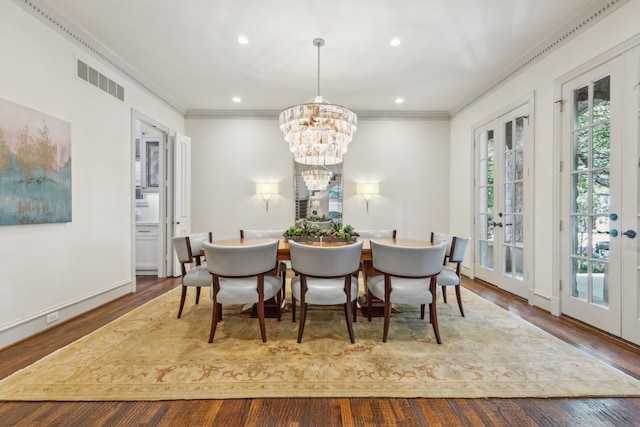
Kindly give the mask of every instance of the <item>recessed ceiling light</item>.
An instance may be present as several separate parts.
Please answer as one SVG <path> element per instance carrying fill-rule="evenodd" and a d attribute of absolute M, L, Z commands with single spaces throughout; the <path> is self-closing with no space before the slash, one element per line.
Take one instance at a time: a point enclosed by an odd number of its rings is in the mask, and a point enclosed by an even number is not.
<path fill-rule="evenodd" d="M 235 103 L 239 103 L 243 100 L 238 96 L 234 96 L 232 99 L 233 102 Z"/>
<path fill-rule="evenodd" d="M 249 41 L 247 37 L 245 36 L 239 36 L 238 39 L 238 43 L 244 45 L 248 44 Z"/>
<path fill-rule="evenodd" d="M 398 38 L 394 38 L 390 40 L 390 45 L 394 47 L 399 46 L 401 44 L 401 40 Z"/>
<path fill-rule="evenodd" d="M 395 99 L 395 103 L 398 104 L 402 104 L 404 101 L 405 100 L 401 97 L 399 97 Z"/>

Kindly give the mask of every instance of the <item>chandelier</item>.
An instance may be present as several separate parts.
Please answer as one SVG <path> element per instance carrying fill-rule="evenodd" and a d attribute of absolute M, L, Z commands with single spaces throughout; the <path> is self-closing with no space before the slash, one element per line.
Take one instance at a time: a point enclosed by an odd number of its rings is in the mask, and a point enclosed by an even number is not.
<path fill-rule="evenodd" d="M 311 169 L 302 171 L 301 175 L 309 191 L 321 191 L 327 189 L 328 185 L 333 174 L 332 172 L 326 169 L 321 169 L 313 168 Z"/>
<path fill-rule="evenodd" d="M 317 78 L 317 96 L 303 104 L 293 106 L 286 109 L 280 113 L 279 120 L 280 129 L 283 133 L 296 162 L 309 165 L 331 165 L 341 163 L 343 156 L 357 129 L 357 117 L 355 113 L 346 108 L 332 104 L 320 95 L 320 47 L 324 45 L 324 40 L 320 38 L 313 39 L 313 45 L 317 47 L 318 53 Z"/>

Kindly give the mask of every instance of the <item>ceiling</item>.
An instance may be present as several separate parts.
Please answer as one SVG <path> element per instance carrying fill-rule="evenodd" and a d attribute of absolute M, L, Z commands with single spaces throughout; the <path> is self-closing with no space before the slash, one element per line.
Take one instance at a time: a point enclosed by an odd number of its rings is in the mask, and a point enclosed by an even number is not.
<path fill-rule="evenodd" d="M 318 51 L 312 39 L 323 38 L 326 44 L 320 50 L 320 93 L 330 102 L 345 106 L 357 112 L 445 112 L 452 115 L 490 88 L 557 43 L 600 16 L 608 1 L 594 0 L 275 0 L 39 0 L 55 9 L 94 44 L 101 45 L 116 64 L 176 109 L 187 114 L 199 111 L 277 111 L 309 100 L 317 94 L 317 69 Z M 392 47 L 390 42 L 395 36 L 401 40 L 400 46 Z M 248 45 L 237 42 L 240 35 L 248 39 Z M 233 102 L 233 96 L 241 97 L 241 102 Z M 400 104 L 394 102 L 398 97 L 405 100 Z"/>

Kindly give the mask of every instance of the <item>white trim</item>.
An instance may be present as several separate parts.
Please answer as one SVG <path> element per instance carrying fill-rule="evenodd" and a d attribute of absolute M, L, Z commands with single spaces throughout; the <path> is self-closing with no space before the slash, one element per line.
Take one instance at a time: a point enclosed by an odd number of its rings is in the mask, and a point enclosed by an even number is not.
<path fill-rule="evenodd" d="M 489 93 L 502 86 L 538 61 L 557 49 L 589 27 L 629 1 L 629 0 L 602 0 L 595 3 L 537 45 L 524 54 L 505 71 L 499 74 L 497 78 L 488 84 L 476 94 L 468 98 L 452 109 L 450 112 L 452 118 L 482 98 Z"/>
<path fill-rule="evenodd" d="M 80 47 L 94 55 L 155 97 L 181 114 L 185 114 L 187 106 L 180 107 L 160 88 L 128 64 L 116 54 L 101 44 L 75 25 L 44 0 L 12 0 L 17 4 L 39 19 L 44 23 L 72 41 Z M 488 83 L 485 87 L 462 102 L 446 114 L 452 117 L 459 113 L 486 95 L 512 79 L 533 64 L 570 40 L 630 0 L 598 0 L 574 18 L 544 40 L 525 53 L 494 80 Z M 399 116 L 411 117 L 416 112 L 401 112 Z M 440 114 L 441 112 L 427 112 L 418 112 L 418 114 Z M 382 112 L 383 116 L 390 112 Z M 242 111 L 237 114 L 242 115 Z"/>
<path fill-rule="evenodd" d="M 0 325 L 0 349 L 52 327 L 72 318 L 85 313 L 117 298 L 131 293 L 132 281 L 127 281 L 115 284 L 91 294 L 70 300 L 64 303 L 53 306 L 19 319 Z M 48 314 L 59 311 L 59 318 L 56 322 L 49 324 L 46 323 L 46 318 Z"/>

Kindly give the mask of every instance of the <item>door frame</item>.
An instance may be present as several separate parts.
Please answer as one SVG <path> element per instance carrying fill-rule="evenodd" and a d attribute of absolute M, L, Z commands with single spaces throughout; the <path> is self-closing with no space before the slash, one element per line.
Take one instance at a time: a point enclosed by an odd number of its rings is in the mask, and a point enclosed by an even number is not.
<path fill-rule="evenodd" d="M 532 173 L 534 170 L 535 137 L 535 91 L 530 93 L 515 101 L 482 120 L 474 124 L 471 129 L 471 145 L 473 164 L 473 171 L 471 177 L 473 192 L 473 202 L 470 208 L 470 227 L 474 241 L 473 248 L 473 257 L 471 265 L 471 277 L 476 277 L 475 270 L 477 253 L 476 248 L 477 237 L 476 222 L 477 191 L 476 186 L 477 171 L 476 140 L 476 134 L 479 129 L 486 126 L 492 122 L 496 122 L 497 126 L 500 118 L 517 109 L 527 105 L 529 110 L 528 137 L 524 162 L 524 181 L 523 186 L 525 207 L 524 212 L 524 233 L 523 238 L 527 246 L 524 252 L 523 265 L 523 281 L 528 290 L 527 300 L 532 305 L 537 295 L 533 285 L 535 282 L 533 265 L 535 249 L 533 212 L 534 198 L 534 185 Z M 546 300 L 548 296 L 542 296 Z"/>
<path fill-rule="evenodd" d="M 167 229 L 167 224 L 172 224 L 172 218 L 167 217 L 171 214 L 167 208 L 168 199 L 173 196 L 169 193 L 171 187 L 169 183 L 171 179 L 170 170 L 167 166 L 171 158 L 169 147 L 170 128 L 146 115 L 132 108 L 131 113 L 131 228 L 132 241 L 131 246 L 132 291 L 135 292 L 136 288 L 136 267 L 135 263 L 136 243 L 135 196 L 135 169 L 136 129 L 135 125 L 136 121 L 140 121 L 156 128 L 164 134 L 164 138 L 162 138 L 160 150 L 160 176 L 159 178 L 161 185 L 158 190 L 159 194 L 159 234 L 158 238 L 159 242 L 158 255 L 158 277 L 163 278 L 172 273 L 172 267 L 168 264 L 167 260 L 172 258 L 168 257 L 168 251 L 172 247 L 166 243 L 171 238 L 171 234 Z"/>

